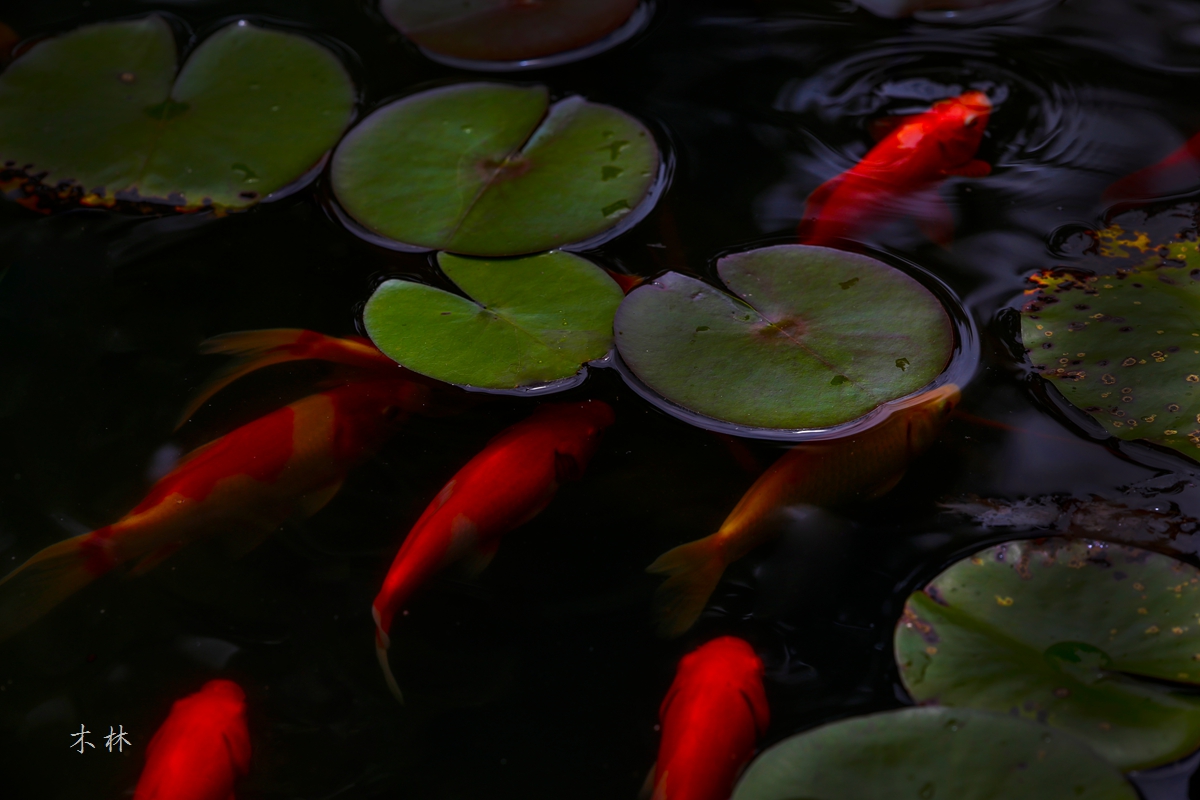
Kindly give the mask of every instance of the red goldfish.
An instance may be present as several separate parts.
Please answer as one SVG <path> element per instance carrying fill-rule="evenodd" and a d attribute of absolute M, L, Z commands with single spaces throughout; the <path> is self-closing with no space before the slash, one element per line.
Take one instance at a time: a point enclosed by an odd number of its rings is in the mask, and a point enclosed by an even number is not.
<path fill-rule="evenodd" d="M 780 508 L 801 503 L 822 506 L 834 506 L 862 498 L 873 498 L 886 493 L 900 481 L 910 461 L 932 446 L 961 395 L 957 386 L 947 384 L 894 405 L 881 420 L 864 431 L 843 438 L 806 442 L 793 447 L 757 479 L 716 533 L 667 551 L 648 567 L 647 572 L 669 576 L 656 595 L 661 634 L 674 637 L 688 630 L 698 618 L 728 564 L 739 559 L 774 536 L 773 516 Z"/>
<path fill-rule="evenodd" d="M 1104 200 L 1111 201 L 1130 199 L 1146 199 L 1184 193 L 1193 190 L 1200 182 L 1200 134 L 1196 134 L 1178 149 L 1160 161 L 1135 172 L 1113 183 L 1104 193 Z"/>
<path fill-rule="evenodd" d="M 671 687 L 660 708 L 662 736 L 657 762 L 649 780 L 652 800 L 728 800 L 738 774 L 754 753 L 757 742 L 769 726 L 769 709 L 762 681 L 763 665 L 756 653 L 744 640 L 725 635 L 708 642 L 682 659 Z"/>
<path fill-rule="evenodd" d="M 312 515 L 337 493 L 348 471 L 374 452 L 409 414 L 427 408 L 433 388 L 411 378 L 390 360 L 389 378 L 378 375 L 302 398 L 220 437 L 185 456 L 172 471 L 157 481 L 139 505 L 115 523 L 46 547 L 0 581 L 0 640 L 17 632 L 81 588 L 121 564 L 137 561 L 134 573 L 147 571 L 189 542 L 217 532 L 239 538 L 239 547 L 253 546 L 294 514 Z M 255 334 L 237 334 L 242 351 Z M 314 334 L 331 346 L 339 340 Z M 268 331 L 267 340 L 280 332 Z"/>
<path fill-rule="evenodd" d="M 245 714 L 245 694 L 238 685 L 228 680 L 211 680 L 196 693 L 175 702 L 166 720 L 155 734 L 146 749 L 146 766 L 138 782 L 133 800 L 234 800 L 233 783 L 249 771 L 251 747 Z"/>
<path fill-rule="evenodd" d="M 542 405 L 527 419 L 503 431 L 451 479 L 428 506 L 404 540 L 371 607 L 376 624 L 376 650 L 390 690 L 403 703 L 403 697 L 388 664 L 389 632 L 395 615 L 418 587 L 445 565 L 473 556 L 480 570 L 495 553 L 501 536 L 535 517 L 549 504 L 561 483 L 579 478 L 598 446 L 600 434 L 615 421 L 612 409 L 605 402 L 593 400 L 579 403 Z"/>
<path fill-rule="evenodd" d="M 992 104 L 982 91 L 968 91 L 958 97 L 937 102 L 929 111 L 902 121 L 853 168 L 825 182 L 810 194 L 799 229 L 800 243 L 833 247 L 841 239 L 853 239 L 884 221 L 915 211 L 924 230 L 939 244 L 948 244 L 954 225 L 949 209 L 937 196 L 923 196 L 947 176 L 984 177 L 992 171 L 988 163 L 974 158 L 990 116 Z"/>

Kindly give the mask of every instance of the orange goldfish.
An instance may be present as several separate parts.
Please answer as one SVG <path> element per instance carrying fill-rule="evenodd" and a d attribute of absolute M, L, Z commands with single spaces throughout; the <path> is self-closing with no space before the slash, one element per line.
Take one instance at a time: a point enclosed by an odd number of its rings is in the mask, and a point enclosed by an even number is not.
<path fill-rule="evenodd" d="M 1196 134 L 1183 145 L 1163 159 L 1118 180 L 1108 187 L 1103 196 L 1106 201 L 1146 199 L 1184 193 L 1193 190 L 1200 182 L 1200 134 Z"/>
<path fill-rule="evenodd" d="M 984 177 L 992 171 L 988 163 L 975 159 L 993 105 L 982 91 L 968 91 L 956 98 L 940 101 L 925 113 L 904 120 L 869 152 L 857 165 L 819 186 L 809 197 L 798 231 L 801 244 L 835 246 L 840 239 L 854 239 L 883 221 L 916 211 L 923 229 L 936 243 L 949 243 L 954 223 L 948 208 L 937 198 L 919 197 L 948 176 Z"/>
<path fill-rule="evenodd" d="M 146 749 L 146 765 L 137 784 L 133 800 L 233 800 L 234 782 L 249 771 L 251 747 L 245 712 L 245 694 L 237 684 L 228 680 L 219 679 L 207 682 L 198 692 L 175 702 L 166 720 L 154 735 Z"/>
<path fill-rule="evenodd" d="M 746 641 L 730 636 L 723 636 L 709 642 L 682 658 L 675 678 L 660 708 L 662 736 L 657 762 L 650 776 L 651 800 L 728 800 L 738 774 L 754 753 L 757 742 L 769 726 L 769 709 L 762 681 L 764 665 Z"/>
<path fill-rule="evenodd" d="M 371 607 L 376 626 L 376 651 L 390 689 L 402 703 L 404 699 L 388 663 L 389 633 L 395 615 L 418 587 L 442 567 L 473 555 L 478 569 L 482 569 L 497 550 L 501 536 L 535 517 L 549 504 L 561 483 L 581 477 L 599 442 L 600 434 L 615 421 L 613 411 L 606 403 L 594 400 L 576 403 L 543 405 L 525 420 L 504 430 L 454 475 L 424 511 L 403 542 Z"/>
<path fill-rule="evenodd" d="M 146 572 L 187 543 L 216 532 L 238 537 L 241 548 L 255 544 L 294 514 L 311 515 L 328 503 L 339 489 L 348 471 L 374 452 L 410 413 L 423 411 L 429 404 L 433 388 L 412 378 L 389 360 L 388 378 L 378 374 L 297 400 L 192 451 L 153 486 L 143 500 L 118 522 L 46 547 L 0 581 L 0 640 L 17 632 L 88 583 L 122 564 L 137 560 L 133 573 Z M 241 350 L 255 335 L 238 334 Z M 339 341 L 323 336 L 328 347 Z M 268 331 L 267 340 L 279 333 Z"/>
<path fill-rule="evenodd" d="M 861 498 L 874 498 L 887 492 L 900 481 L 910 461 L 932 445 L 960 397 L 958 386 L 946 385 L 894 405 L 882 419 L 862 432 L 842 438 L 802 443 L 790 449 L 757 479 L 714 534 L 667 551 L 648 567 L 647 572 L 669 576 L 655 596 L 662 635 L 675 637 L 689 629 L 698 618 L 728 564 L 732 563 L 774 536 L 773 516 L 780 508 L 801 503 L 831 507 Z"/>

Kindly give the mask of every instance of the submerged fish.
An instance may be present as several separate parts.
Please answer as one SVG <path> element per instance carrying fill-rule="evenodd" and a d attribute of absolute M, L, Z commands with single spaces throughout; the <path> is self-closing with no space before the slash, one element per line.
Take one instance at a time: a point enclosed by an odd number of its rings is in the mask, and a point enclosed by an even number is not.
<path fill-rule="evenodd" d="M 762 681 L 763 665 L 756 652 L 744 641 L 729 635 L 709 641 L 680 660 L 676 676 L 660 708 L 662 736 L 657 762 L 648 781 L 652 800 L 728 800 L 739 772 L 754 753 L 757 742 L 769 726 L 769 709 Z"/>
<path fill-rule="evenodd" d="M 727 565 L 739 559 L 775 535 L 774 516 L 780 508 L 801 503 L 827 507 L 884 494 L 900 481 L 909 463 L 933 444 L 961 395 L 957 386 L 948 385 L 928 391 L 892 407 L 884 418 L 862 432 L 842 438 L 802 443 L 792 448 L 759 477 L 714 534 L 669 550 L 648 567 L 647 572 L 669 576 L 655 596 L 661 634 L 674 637 L 688 630 L 698 618 Z"/>
<path fill-rule="evenodd" d="M 533 518 L 549 504 L 561 483 L 581 477 L 599 442 L 600 434 L 615 421 L 611 407 L 599 400 L 576 403 L 543 405 L 525 420 L 501 432 L 445 485 L 419 518 L 404 541 L 371 608 L 376 624 L 376 651 L 391 691 L 403 703 L 403 697 L 388 664 L 389 633 L 395 613 L 428 578 L 447 564 L 471 557 L 480 571 L 496 551 L 501 536 Z"/>
<path fill-rule="evenodd" d="M 1110 202 L 1122 200 L 1142 200 L 1190 192 L 1200 185 L 1200 132 L 1173 152 L 1158 162 L 1127 175 L 1110 185 L 1104 193 L 1103 198 Z"/>
<path fill-rule="evenodd" d="M 210 680 L 198 692 L 174 702 L 166 720 L 154 735 L 146 749 L 146 764 L 136 787 L 133 800 L 233 800 L 234 782 L 249 771 L 251 747 L 245 712 L 245 694 L 237 684 L 227 680 Z"/>
<path fill-rule="evenodd" d="M 929 111 L 910 118 L 897 118 L 898 125 L 867 153 L 857 165 L 819 186 L 809 197 L 798 231 L 801 244 L 832 246 L 842 239 L 852 239 L 888 220 L 909 214 L 916 215 L 922 228 L 936 243 L 947 244 L 951 239 L 954 223 L 951 211 L 934 191 L 939 182 L 949 176 L 983 177 L 991 172 L 990 164 L 975 158 L 993 106 L 983 91 L 969 91 L 958 97 L 937 102 Z"/>
<path fill-rule="evenodd" d="M 249 549 L 295 514 L 312 515 L 332 499 L 349 471 L 374 452 L 409 414 L 429 408 L 433 387 L 411 379 L 391 361 L 387 377 L 374 375 L 303 398 L 232 431 L 186 455 L 170 472 L 156 482 L 140 503 L 117 522 L 46 547 L 0 581 L 0 640 L 18 632 L 88 583 L 120 565 L 137 560 L 133 573 L 144 573 L 188 543 L 215 533 L 233 537 L 236 549 Z"/>

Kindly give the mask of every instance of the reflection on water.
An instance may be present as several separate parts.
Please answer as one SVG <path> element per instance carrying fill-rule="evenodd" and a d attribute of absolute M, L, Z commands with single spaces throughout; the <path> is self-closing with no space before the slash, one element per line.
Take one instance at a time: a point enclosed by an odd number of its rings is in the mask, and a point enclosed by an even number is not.
<path fill-rule="evenodd" d="M 949 250 L 933 244 L 906 222 L 872 233 L 865 245 L 932 272 L 965 302 L 981 332 L 980 364 L 957 417 L 890 495 L 827 513 L 794 508 L 779 541 L 732 565 L 694 631 L 678 642 L 656 639 L 649 610 L 657 580 L 643 571 L 659 553 L 715 531 L 779 446 L 759 441 L 728 443 L 658 411 L 603 368 L 557 400 L 605 399 L 618 417 L 582 482 L 564 486 L 543 514 L 509 535 L 493 564 L 476 580 L 448 571 L 415 596 L 390 649 L 410 706 L 398 713 L 375 663 L 369 607 L 400 538 L 443 484 L 497 432 L 529 414 L 529 399 L 495 398 L 450 417 L 411 422 L 356 471 L 321 513 L 291 521 L 248 556 L 232 561 L 217 543 L 189 548 L 138 581 L 107 575 L 0 648 L 0 746 L 15 767 L 0 777 L 4 794 L 45 798 L 118 797 L 135 786 L 148 740 L 175 700 L 221 675 L 245 687 L 255 759 L 239 797 L 523 797 L 566 786 L 578 798 L 634 797 L 657 752 L 656 712 L 681 654 L 723 632 L 747 639 L 763 657 L 772 722 L 764 744 L 823 721 L 898 705 L 890 632 L 906 595 L 957 557 L 1013 535 L 946 513 L 943 499 L 1061 495 L 1173 503 L 1178 514 L 1200 516 L 1194 468 L 1176 456 L 1097 438 L 1026 376 L 1015 355 L 1010 308 L 1030 271 L 1071 261 L 1078 234 L 1104 218 L 1103 190 L 1119 177 L 1165 157 L 1200 129 L 1200 4 L 1157 0 L 996 4 L 954 14 L 929 10 L 891 21 L 841 2 L 665 2 L 641 38 L 589 60 L 522 75 L 650 119 L 676 149 L 674 181 L 646 220 L 592 254 L 601 264 L 648 277 L 668 268 L 711 277 L 716 256 L 764 241 L 790 240 L 809 192 L 853 164 L 875 144 L 878 118 L 924 111 L 935 100 L 978 88 L 996 105 L 978 156 L 994 166 L 987 178 L 949 177 L 939 190 L 958 220 Z M 133 507 L 178 454 L 308 394 L 329 373 L 320 364 L 279 364 L 222 393 L 176 436 L 172 426 L 191 393 L 219 367 L 195 346 L 221 332 L 279 327 L 353 335 L 356 309 L 382 277 L 438 279 L 426 255 L 386 251 L 347 232 L 318 205 L 325 176 L 311 189 L 242 215 L 139 218 L 86 209 L 45 217 L 0 203 L 0 505 L 0 558 L 10 569 L 51 543 L 107 524 Z M 468 74 L 429 62 L 359 4 L 217 0 L 169 5 L 202 31 L 230 15 L 255 13 L 300 21 L 355 52 L 368 107 L 415 87 Z M 33 36 L 148 9 L 142 2 L 48 0 L 4 10 L 6 24 Z M 135 745 L 123 754 L 77 755 L 65 747 L 79 723 L 125 726 Z M 1182 799 L 1191 762 L 1137 777 L 1150 800 Z"/>

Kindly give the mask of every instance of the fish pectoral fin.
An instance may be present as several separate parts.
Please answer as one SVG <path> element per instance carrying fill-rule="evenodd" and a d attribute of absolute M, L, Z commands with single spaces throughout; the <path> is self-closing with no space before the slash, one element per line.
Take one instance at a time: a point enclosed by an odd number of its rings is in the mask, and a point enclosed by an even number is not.
<path fill-rule="evenodd" d="M 558 484 L 580 480 L 583 474 L 583 470 L 576 458 L 568 454 L 555 451 L 555 468 L 556 480 Z"/>
<path fill-rule="evenodd" d="M 259 546 L 273 533 L 281 527 L 277 524 L 254 523 L 242 525 L 230 530 L 223 536 L 222 547 L 225 556 L 231 560 L 238 560 L 244 557 Z"/>
<path fill-rule="evenodd" d="M 490 564 L 499 549 L 499 541 L 496 540 L 485 545 L 469 548 L 460 561 L 462 570 L 466 577 L 473 579 L 483 572 Z"/>
<path fill-rule="evenodd" d="M 657 764 L 651 765 L 651 767 L 638 793 L 638 800 L 650 800 L 654 790 L 654 779 L 657 768 Z"/>
<path fill-rule="evenodd" d="M 875 499 L 881 497 L 889 492 L 897 486 L 906 474 L 906 470 L 901 470 L 895 475 L 875 487 L 866 495 L 867 499 Z"/>
<path fill-rule="evenodd" d="M 992 165 L 985 161 L 977 159 L 974 159 L 963 165 L 946 170 L 944 174 L 948 176 L 953 176 L 973 178 L 981 178 L 990 175 L 992 170 Z"/>
<path fill-rule="evenodd" d="M 300 497 L 297 503 L 297 511 L 305 517 L 314 515 L 326 506 L 340 490 L 344 482 L 344 478 L 339 478 L 325 486 L 308 493 Z"/>
<path fill-rule="evenodd" d="M 150 553 L 143 558 L 126 573 L 127 577 L 137 577 L 143 575 L 156 567 L 179 550 L 182 546 L 182 542 L 176 541 L 160 548 Z"/>
<path fill-rule="evenodd" d="M 947 248 L 952 244 L 955 225 L 953 213 L 948 204 L 934 191 L 913 205 L 912 213 L 916 221 L 918 228 L 926 237 L 943 248 Z"/>

